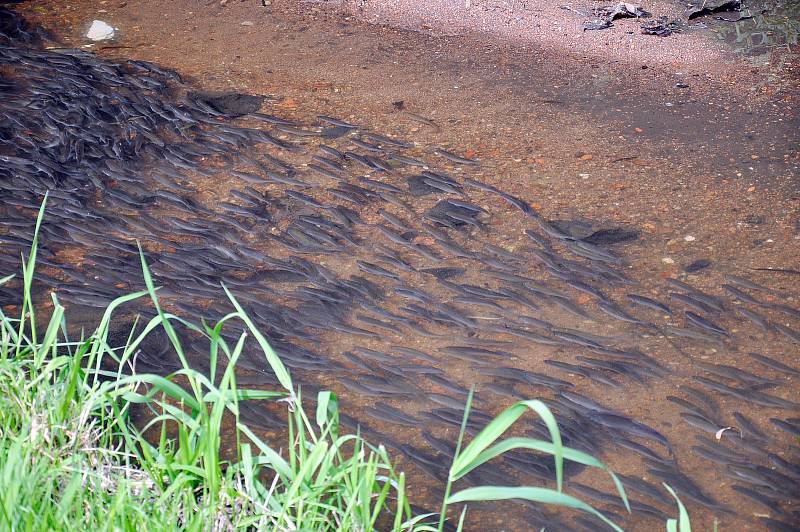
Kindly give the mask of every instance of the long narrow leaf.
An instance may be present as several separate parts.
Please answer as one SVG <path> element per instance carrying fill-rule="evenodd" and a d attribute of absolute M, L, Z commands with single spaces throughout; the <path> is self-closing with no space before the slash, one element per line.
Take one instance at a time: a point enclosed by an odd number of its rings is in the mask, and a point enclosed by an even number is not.
<path fill-rule="evenodd" d="M 667 530 L 679 532 L 691 532 L 691 525 L 689 516 L 687 510 L 678 496 L 672 488 L 667 483 L 661 483 L 665 488 L 677 502 L 679 513 L 677 524 L 677 531 L 675 527 L 676 523 L 676 519 L 670 519 L 667 524 Z M 672 528 L 669 527 L 671 522 Z"/>
<path fill-rule="evenodd" d="M 557 423 L 553 415 L 543 402 L 536 400 L 530 400 L 516 403 L 504 411 L 490 422 L 455 459 L 450 469 L 450 478 L 454 480 L 463 477 L 465 470 L 472 468 L 473 463 L 484 450 L 491 445 L 528 410 L 533 410 L 542 418 L 550 433 L 553 444 L 553 454 L 555 462 L 557 487 L 560 492 L 563 487 L 563 447 Z"/>
<path fill-rule="evenodd" d="M 290 376 L 283 363 L 257 328 L 233 295 L 224 284 L 222 286 L 226 294 L 238 312 L 240 318 L 244 321 L 259 344 L 279 382 L 290 394 L 294 394 L 294 387 Z"/>
<path fill-rule="evenodd" d="M 517 499 L 529 500 L 534 502 L 578 509 L 596 516 L 618 532 L 622 532 L 621 528 L 591 506 L 576 498 L 559 491 L 545 488 L 529 487 L 514 487 L 480 486 L 463 490 L 452 495 L 448 500 L 449 504 L 477 501 L 510 500 Z"/>

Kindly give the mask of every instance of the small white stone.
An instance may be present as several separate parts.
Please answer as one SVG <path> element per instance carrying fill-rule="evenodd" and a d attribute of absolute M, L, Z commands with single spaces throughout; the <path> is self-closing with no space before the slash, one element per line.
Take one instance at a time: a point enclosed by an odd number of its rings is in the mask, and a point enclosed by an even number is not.
<path fill-rule="evenodd" d="M 579 176 L 580 177 L 583 179 L 588 179 L 590 177 L 588 173 L 580 173 Z"/>
<path fill-rule="evenodd" d="M 694 236 L 690 235 L 686 235 L 683 239 L 687 242 L 692 242 L 696 240 L 696 239 Z"/>
<path fill-rule="evenodd" d="M 105 22 L 98 20 L 94 20 L 91 25 L 86 35 L 87 38 L 93 41 L 98 41 L 107 40 L 113 38 L 115 34 L 114 28 Z"/>
<path fill-rule="evenodd" d="M 669 257 L 664 257 L 663 259 L 662 257 L 662 262 L 666 264 L 673 264 L 675 263 L 674 259 L 673 259 Z"/>
<path fill-rule="evenodd" d="M 244 21 L 240 23 L 242 24 L 240 25 L 245 26 L 254 26 L 254 23 L 251 21 Z"/>

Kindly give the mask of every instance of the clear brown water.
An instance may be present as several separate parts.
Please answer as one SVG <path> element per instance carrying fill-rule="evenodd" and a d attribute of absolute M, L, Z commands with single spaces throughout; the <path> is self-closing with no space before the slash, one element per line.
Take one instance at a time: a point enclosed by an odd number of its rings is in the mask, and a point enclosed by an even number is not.
<path fill-rule="evenodd" d="M 333 115 L 415 143 L 405 154 L 424 158 L 456 179 L 474 178 L 527 200 L 548 219 L 585 218 L 629 226 L 642 232 L 639 240 L 612 248 L 628 262 L 623 272 L 639 284 L 631 289 L 603 289 L 618 302 L 627 290 L 665 300 L 665 278 L 680 278 L 701 290 L 721 297 L 725 274 L 742 275 L 770 288 L 775 301 L 798 307 L 797 277 L 752 270 L 756 268 L 798 268 L 798 244 L 796 119 L 791 75 L 781 70 L 788 93 L 755 97 L 741 91 L 769 72 L 752 73 L 742 81 L 665 67 L 641 69 L 641 65 L 592 64 L 570 56 L 532 55 L 530 50 L 456 39 L 441 39 L 355 25 L 341 20 L 278 16 L 256 34 L 231 38 L 239 19 L 201 11 L 181 17 L 159 17 L 160 4 L 149 11 L 119 9 L 114 15 L 130 28 L 130 49 L 108 49 L 103 54 L 154 60 L 179 70 L 205 88 L 277 95 L 266 111 L 310 124 L 317 114 Z M 572 381 L 576 390 L 659 431 L 673 443 L 680 468 L 720 502 L 737 510 L 733 516 L 688 503 L 699 529 L 709 529 L 716 518 L 724 530 L 760 530 L 757 518 L 770 512 L 733 491 L 725 470 L 692 452 L 699 430 L 685 423 L 666 395 L 687 396 L 677 388 L 705 372 L 689 360 L 728 365 L 780 380 L 780 386 L 767 392 L 797 402 L 797 379 L 754 365 L 747 352 L 756 351 L 797 368 L 797 345 L 772 332 L 766 335 L 728 313 L 714 319 L 735 338 L 721 345 L 675 339 L 688 359 L 662 338 L 599 313 L 594 302 L 548 276 L 526 251 L 534 246 L 522 231 L 536 225 L 492 194 L 470 190 L 469 199 L 492 214 L 484 218 L 487 234 L 475 233 L 458 241 L 473 251 L 491 243 L 525 258 L 519 270 L 572 296 L 597 321 L 584 321 L 549 304 L 537 315 L 559 326 L 614 338 L 621 345 L 638 348 L 670 370 L 669 375 L 640 384 L 625 378 L 621 389 L 613 389 L 544 365 L 545 358 L 573 362 L 586 350 L 534 344 L 506 334 L 479 333 L 480 337 L 507 343 L 498 348 L 513 354 L 501 364 Z M 473 364 L 442 355 L 438 349 L 454 343 L 465 332 L 431 324 L 430 329 L 448 336 L 433 340 L 404 329 L 401 336 L 381 331 L 382 339 L 365 339 L 345 334 L 323 334 L 314 341 L 300 344 L 342 364 L 342 372 L 298 370 L 298 377 L 308 388 L 333 388 L 340 396 L 343 410 L 392 442 L 426 448 L 423 429 L 452 442 L 456 431 L 439 424 L 411 428 L 375 420 L 365 410 L 376 402 L 344 386 L 341 377 L 355 369 L 341 354 L 358 346 L 384 351 L 396 343 L 432 354 L 449 382 L 478 387 L 478 409 L 494 415 L 515 399 L 489 390 L 492 379 Z M 777 441 L 769 449 L 796 463 L 798 442 L 766 421 L 771 417 L 790 417 L 796 413 L 750 405 L 735 398 L 716 396 L 723 421 L 735 426 L 732 411 L 744 412 Z M 520 530 L 531 526 L 525 515 L 507 511 L 513 505 L 480 505 L 474 530 Z M 242 185 L 234 176 L 194 177 L 197 201 L 219 213 L 218 200 L 236 201 L 228 192 Z M 357 272 L 355 260 L 371 260 L 373 251 L 366 246 L 347 253 L 310 257 L 344 278 Z M 640 460 L 624 449 L 604 442 L 600 455 L 615 471 L 649 478 Z M 432 408 L 424 392 L 448 393 L 436 384 L 421 380 L 419 397 L 385 401 L 416 417 Z M 395 449 L 401 464 L 422 487 L 418 502 L 436 506 L 438 484 Z M 468 268 L 458 281 L 497 290 L 498 285 L 479 273 L 476 262 L 450 258 L 445 265 Z M 399 274 L 406 283 L 442 299 L 454 296 L 421 274 Z M 458 167 L 432 154 L 436 146 L 481 159 L 479 167 Z M 271 256 L 287 257 L 289 253 L 255 234 L 245 237 L 249 245 Z M 607 479 L 584 471 L 570 479 L 609 492 Z M 80 4 L 53 25 L 70 37 L 65 21 L 76 24 L 88 7 Z M 438 129 L 419 124 L 392 104 L 402 100 L 406 109 L 433 119 Z M 553 397 L 544 387 L 517 386 L 519 397 Z M 702 257 L 712 265 L 692 275 L 683 271 L 685 266 Z M 359 209 L 366 224 L 379 221 L 376 204 Z M 60 255 L 65 262 L 80 264 L 84 253 L 79 247 Z M 355 230 L 366 243 L 381 239 L 367 224 Z M 412 208 L 418 215 L 434 204 L 434 197 L 413 200 Z M 626 522 L 631 529 L 650 530 L 659 524 L 635 518 Z M 296 214 L 283 210 L 273 226 L 283 230 Z M 647 311 L 659 324 L 683 327 L 683 318 L 664 319 Z M 297 167 L 309 162 L 310 151 L 287 157 Z M 798 329 L 798 321 L 772 312 L 770 316 Z M 393 296 L 380 305 L 395 312 L 401 302 Z M 170 252 L 163 244 L 144 243 L 154 253 Z M 271 196 L 280 197 L 282 188 L 270 185 L 261 188 Z M 388 206 L 418 229 L 418 219 Z M 479 309 L 474 317 L 493 319 L 492 310 Z M 523 309 L 500 302 L 512 317 Z M 385 178 L 400 187 L 401 174 Z M 331 195 L 313 193 L 321 201 L 333 201 Z M 152 211 L 161 221 L 170 212 Z M 375 278 L 386 289 L 395 283 Z M 251 374 L 247 382 L 259 383 L 258 374 Z M 526 481 L 505 470 L 510 479 Z"/>

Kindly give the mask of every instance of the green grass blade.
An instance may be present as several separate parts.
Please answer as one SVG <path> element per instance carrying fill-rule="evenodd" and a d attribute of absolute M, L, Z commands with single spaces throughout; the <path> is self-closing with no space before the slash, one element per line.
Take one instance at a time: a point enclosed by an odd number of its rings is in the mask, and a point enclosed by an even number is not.
<path fill-rule="evenodd" d="M 184 403 L 194 410 L 200 410 L 203 406 L 191 395 L 178 385 L 165 378 L 158 375 L 148 374 L 124 377 L 120 379 L 115 383 L 112 383 L 114 387 L 123 387 L 129 384 L 147 383 L 154 387 L 145 396 L 152 397 L 157 393 L 161 392 L 176 400 Z"/>
<path fill-rule="evenodd" d="M 529 410 L 535 411 L 545 423 L 550 433 L 553 444 L 552 452 L 555 462 L 557 487 L 560 492 L 563 488 L 563 455 L 564 451 L 557 423 L 553 415 L 543 402 L 536 400 L 517 402 L 492 420 L 455 459 L 451 467 L 450 479 L 456 480 L 464 476 L 465 472 L 474 469 L 476 459 L 525 413 Z"/>
<path fill-rule="evenodd" d="M 463 530 L 466 514 L 467 510 L 467 506 L 465 505 L 460 515 L 457 527 L 457 532 L 462 532 Z"/>
<path fill-rule="evenodd" d="M 31 289 L 38 247 L 40 229 L 45 211 L 45 207 L 47 203 L 49 192 L 46 192 L 39 209 L 36 221 L 33 238 L 28 259 L 26 264 L 23 260 L 23 298 L 21 316 L 18 335 L 20 339 L 23 337 L 24 327 L 25 323 L 29 323 L 31 331 L 31 344 L 36 346 L 37 342 L 35 314 L 30 288 Z"/>
<path fill-rule="evenodd" d="M 479 486 L 463 490 L 454 494 L 449 498 L 448 503 L 453 504 L 467 502 L 521 499 L 546 504 L 577 509 L 593 514 L 618 532 L 622 532 L 621 528 L 591 506 L 576 498 L 559 491 L 545 488 L 525 487 Z"/>
<path fill-rule="evenodd" d="M 631 513 L 631 509 L 627 495 L 624 487 L 618 476 L 608 469 L 608 471 L 614 483 L 618 493 L 624 504 L 629 514 Z"/>
<path fill-rule="evenodd" d="M 687 510 L 678 496 L 672 488 L 667 483 L 661 483 L 665 488 L 677 502 L 679 512 L 679 516 L 677 522 L 677 531 L 682 532 L 691 532 L 691 522 Z M 670 521 L 675 527 L 675 519 L 670 519 L 667 524 L 667 530 L 674 530 L 676 528 L 670 529 Z"/>
<path fill-rule="evenodd" d="M 294 387 L 290 376 L 283 363 L 246 313 L 233 295 L 223 283 L 222 287 L 229 299 L 236 309 L 240 318 L 244 321 L 259 344 L 267 360 L 281 385 L 292 395 L 294 395 Z"/>
<path fill-rule="evenodd" d="M 294 476 L 292 470 L 283 458 L 277 453 L 264 443 L 244 424 L 238 423 L 237 428 L 245 434 L 248 438 L 259 450 L 263 454 L 270 466 L 274 468 L 277 473 L 283 477 L 284 481 L 291 481 Z"/>

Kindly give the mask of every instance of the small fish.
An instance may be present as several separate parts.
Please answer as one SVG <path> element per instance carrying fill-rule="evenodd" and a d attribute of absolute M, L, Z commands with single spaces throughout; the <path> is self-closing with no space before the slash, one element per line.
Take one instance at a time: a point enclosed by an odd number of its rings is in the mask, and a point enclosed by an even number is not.
<path fill-rule="evenodd" d="M 693 426 L 711 434 L 715 434 L 720 430 L 719 426 L 703 416 L 696 414 L 683 412 L 679 415 L 684 421 Z"/>
<path fill-rule="evenodd" d="M 701 407 L 693 403 L 682 398 L 670 395 L 665 399 L 680 406 L 687 409 L 693 413 L 706 418 L 710 417 L 709 413 Z"/>
<path fill-rule="evenodd" d="M 750 419 L 738 412 L 733 412 L 732 415 L 736 421 L 742 435 L 742 437 L 750 438 L 767 442 L 771 442 L 772 438 L 768 436 L 758 429 Z"/>
<path fill-rule="evenodd" d="M 626 294 L 626 298 L 633 303 L 653 309 L 671 316 L 672 312 L 668 306 L 654 299 L 639 295 L 635 294 Z"/>
<path fill-rule="evenodd" d="M 386 136 L 371 132 L 363 132 L 361 137 L 366 137 L 371 139 L 376 142 L 400 147 L 405 148 L 410 148 L 414 146 L 412 144 L 401 140 L 391 138 Z"/>
<path fill-rule="evenodd" d="M 765 287 L 747 279 L 739 276 L 729 274 L 724 276 L 725 280 L 732 284 L 736 285 L 753 290 L 770 293 L 773 291 Z"/>
<path fill-rule="evenodd" d="M 792 341 L 796 343 L 800 343 L 800 331 L 795 330 L 779 322 L 770 322 L 771 326 L 776 330 L 781 333 Z"/>
<path fill-rule="evenodd" d="M 367 142 L 359 138 L 355 137 L 349 139 L 351 143 L 368 151 L 376 153 L 382 152 L 383 150 L 380 145 Z"/>
<path fill-rule="evenodd" d="M 438 132 L 440 128 L 434 121 L 419 114 L 407 111 L 402 114 L 408 118 L 419 123 L 426 125 L 433 128 Z"/>
<path fill-rule="evenodd" d="M 445 150 L 440 149 L 433 152 L 450 161 L 458 164 L 474 166 L 480 164 L 477 160 L 466 158 Z"/>
<path fill-rule="evenodd" d="M 404 164 L 412 166 L 421 167 L 427 167 L 427 163 L 422 160 L 409 157 L 394 153 L 388 153 L 387 158 L 391 161 L 395 161 Z"/>
<path fill-rule="evenodd" d="M 317 119 L 321 122 L 330 124 L 335 126 L 347 128 L 352 129 L 358 129 L 359 126 L 328 116 L 324 115 L 318 115 Z"/>
<path fill-rule="evenodd" d="M 691 311 L 685 311 L 684 314 L 687 319 L 687 321 L 700 328 L 714 333 L 729 337 L 730 335 L 727 331 L 709 320 Z"/>
<path fill-rule="evenodd" d="M 606 300 L 601 300 L 597 302 L 598 308 L 607 314 L 622 321 L 635 324 L 643 324 L 644 322 L 629 315 L 616 305 Z"/>
<path fill-rule="evenodd" d="M 682 302 L 683 303 L 698 312 L 702 312 L 712 314 L 716 314 L 719 312 L 712 307 L 697 299 L 691 295 L 671 292 L 669 295 L 670 299 Z"/>
<path fill-rule="evenodd" d="M 319 150 L 325 153 L 338 159 L 344 159 L 344 154 L 338 150 L 332 147 L 322 144 L 321 143 L 318 147 Z"/>
<path fill-rule="evenodd" d="M 757 353 L 749 352 L 749 356 L 753 358 L 757 361 L 766 366 L 784 373 L 795 376 L 800 376 L 800 370 L 791 367 L 769 357 Z"/>
<path fill-rule="evenodd" d="M 737 314 L 739 314 L 749 320 L 765 332 L 769 331 L 769 324 L 767 319 L 763 316 L 755 312 L 742 307 L 738 307 L 734 309 Z"/>
<path fill-rule="evenodd" d="M 664 436 L 655 430 L 641 423 L 627 417 L 607 412 L 597 412 L 592 415 L 593 420 L 608 428 L 614 429 L 661 443 L 668 451 L 671 456 L 674 456 L 674 452 L 670 443 Z"/>
<path fill-rule="evenodd" d="M 389 278 L 395 280 L 399 280 L 399 276 L 397 274 L 379 266 L 365 261 L 356 261 L 357 266 L 360 270 L 371 274 Z"/>
<path fill-rule="evenodd" d="M 727 284 L 723 284 L 722 288 L 732 295 L 734 299 L 759 306 L 765 305 L 762 302 L 739 289 L 734 286 Z"/>

